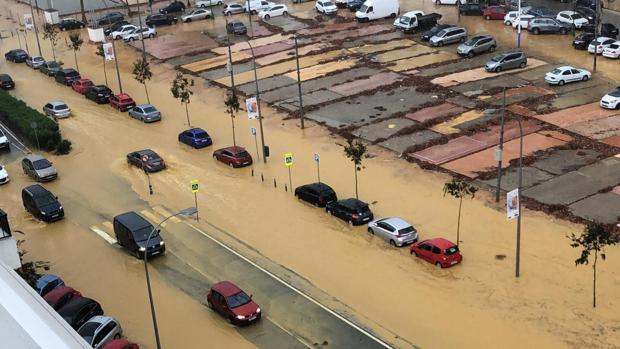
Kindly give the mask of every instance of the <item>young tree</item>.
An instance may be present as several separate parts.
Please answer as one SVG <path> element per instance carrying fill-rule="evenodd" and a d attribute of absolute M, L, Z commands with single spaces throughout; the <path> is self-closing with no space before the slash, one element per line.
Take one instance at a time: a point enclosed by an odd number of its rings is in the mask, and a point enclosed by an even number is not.
<path fill-rule="evenodd" d="M 103 63 L 103 68 L 105 81 L 106 87 L 108 84 L 106 69 L 106 65 L 105 54 L 103 48 L 103 44 L 101 43 L 100 42 L 97 46 L 96 56 L 97 55 L 98 55 L 102 57 Z"/>
<path fill-rule="evenodd" d="M 188 105 L 190 103 L 191 95 L 193 95 L 193 91 L 191 89 L 194 85 L 194 80 L 184 77 L 182 73 L 177 72 L 176 76 L 172 83 L 171 92 L 175 99 L 179 99 L 181 103 L 185 105 L 186 115 L 189 127 L 191 127 L 189 116 Z"/>
<path fill-rule="evenodd" d="M 18 254 L 21 263 L 21 267 L 15 270 L 17 274 L 21 276 L 23 280 L 27 282 L 33 289 L 36 289 L 36 282 L 42 275 L 39 271 L 48 271 L 50 268 L 50 262 L 44 261 L 36 261 L 24 262 L 24 257 L 28 252 L 21 247 L 25 240 L 17 240 Z"/>
<path fill-rule="evenodd" d="M 59 35 L 59 31 L 58 27 L 49 23 L 45 23 L 44 28 L 43 35 L 43 39 L 49 40 L 52 48 L 53 55 L 54 61 L 56 60 L 55 53 L 55 47 L 58 42 L 59 38 L 58 33 Z"/>
<path fill-rule="evenodd" d="M 150 104 L 150 100 L 147 87 L 146 85 L 146 81 L 151 79 L 152 74 L 149 63 L 145 56 L 141 56 L 143 57 L 137 59 L 134 63 L 133 70 L 134 78 L 139 82 L 144 85 L 146 95 L 148 103 Z"/>
<path fill-rule="evenodd" d="M 605 261 L 606 255 L 603 249 L 607 246 L 613 245 L 617 242 L 612 233 L 611 229 L 606 229 L 601 223 L 591 223 L 586 226 L 583 232 L 580 236 L 576 236 L 573 232 L 568 238 L 571 240 L 571 247 L 582 249 L 580 257 L 575 260 L 576 266 L 581 265 L 588 265 L 591 254 L 594 253 L 594 260 L 592 265 L 593 271 L 593 307 L 596 307 L 596 268 L 599 255 Z"/>
<path fill-rule="evenodd" d="M 79 51 L 83 43 L 83 41 L 79 33 L 72 33 L 69 35 L 70 41 L 69 47 L 73 50 L 74 54 L 74 57 L 76 65 L 76 70 L 80 71 L 79 70 L 79 67 L 77 59 L 77 51 Z"/>
<path fill-rule="evenodd" d="M 475 193 L 479 190 L 474 186 L 469 184 L 469 183 L 457 178 L 453 178 L 450 182 L 445 183 L 443 190 L 444 196 L 448 194 L 455 198 L 459 199 L 459 205 L 457 223 L 457 239 L 456 244 L 459 245 L 460 239 L 460 222 L 462 205 L 463 197 L 468 196 L 474 199 Z"/>
<path fill-rule="evenodd" d="M 225 101 L 226 111 L 226 112 L 230 114 L 232 127 L 233 145 L 236 146 L 235 127 L 234 121 L 235 115 L 239 110 L 240 106 L 238 98 L 234 92 L 235 91 L 232 91 L 227 94 L 227 97 Z"/>
<path fill-rule="evenodd" d="M 361 168 L 363 158 L 367 151 L 367 148 L 365 144 L 358 140 L 354 141 L 351 137 L 347 141 L 347 145 L 344 146 L 344 150 L 345 154 L 354 164 L 355 183 L 355 187 L 356 199 L 358 199 L 358 183 L 357 172 L 362 170 L 362 166 Z"/>

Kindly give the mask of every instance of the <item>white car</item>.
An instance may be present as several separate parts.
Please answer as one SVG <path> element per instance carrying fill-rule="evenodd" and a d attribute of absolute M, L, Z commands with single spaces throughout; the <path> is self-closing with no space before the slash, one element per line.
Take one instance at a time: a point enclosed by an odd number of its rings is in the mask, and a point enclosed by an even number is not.
<path fill-rule="evenodd" d="M 10 151 L 10 144 L 8 139 L 2 130 L 1 128 L 0 130 L 0 149 L 9 149 Z"/>
<path fill-rule="evenodd" d="M 130 25 L 124 25 L 116 31 L 115 31 L 110 34 L 113 39 L 116 40 L 123 38 L 124 36 L 138 28 L 137 26 L 129 24 Z"/>
<path fill-rule="evenodd" d="M 0 185 L 8 183 L 10 179 L 9 180 L 9 176 L 5 168 L 0 164 Z"/>
<path fill-rule="evenodd" d="M 199 0 L 201 1 L 197 1 L 195 4 L 196 7 L 205 8 L 213 6 L 220 6 L 224 3 L 223 2 L 222 0 Z"/>
<path fill-rule="evenodd" d="M 206 9 L 198 8 L 199 9 L 194 9 L 192 10 L 188 13 L 182 16 L 181 18 L 183 22 L 190 22 L 194 20 L 202 20 L 213 17 L 212 16 L 212 12 L 210 10 Z"/>
<path fill-rule="evenodd" d="M 455 5 L 458 3 L 467 3 L 467 1 L 465 0 L 461 1 L 457 0 L 436 0 L 434 1 L 436 5 Z"/>
<path fill-rule="evenodd" d="M 602 56 L 609 58 L 613 58 L 616 59 L 620 57 L 620 41 L 616 41 L 608 46 L 609 47 L 604 48 Z"/>
<path fill-rule="evenodd" d="M 399 247 L 416 242 L 418 239 L 418 235 L 416 230 L 412 225 L 400 218 L 393 217 L 391 218 L 385 218 L 372 221 L 368 224 L 368 232 L 381 238 L 394 247 L 398 246 Z"/>
<path fill-rule="evenodd" d="M 607 109 L 616 109 L 620 108 L 620 86 L 614 89 L 608 93 L 604 96 L 602 98 L 600 101 L 600 106 Z"/>
<path fill-rule="evenodd" d="M 511 20 L 511 24 L 513 28 L 517 28 L 520 20 L 522 30 L 527 30 L 528 25 L 530 20 L 534 18 L 536 16 L 525 14 L 521 14 L 521 15 Z"/>
<path fill-rule="evenodd" d="M 608 37 L 598 37 L 597 39 L 592 41 L 589 45 L 588 48 L 588 52 L 593 54 L 595 51 L 595 46 L 596 48 L 596 54 L 602 54 L 603 50 L 612 44 L 616 42 L 616 40 Z"/>
<path fill-rule="evenodd" d="M 262 10 L 258 13 L 258 17 L 265 20 L 269 20 L 271 17 L 282 16 L 287 16 L 288 14 L 288 9 L 286 5 L 282 4 L 276 4 L 264 10 Z"/>
<path fill-rule="evenodd" d="M 591 78 L 592 73 L 586 70 L 575 68 L 571 66 L 562 66 L 557 68 L 556 68 L 550 72 L 546 73 L 545 78 L 546 82 L 552 85 L 557 85 L 561 86 L 566 83 L 578 81 L 586 81 Z"/>
<path fill-rule="evenodd" d="M 574 25 L 575 28 L 580 28 L 585 25 L 586 25 L 590 22 L 580 14 L 576 12 L 572 11 L 561 11 L 556 15 L 556 20 L 559 22 L 571 25 Z"/>
<path fill-rule="evenodd" d="M 141 28 L 138 28 L 133 31 L 130 33 L 126 34 L 122 39 L 126 42 L 130 42 L 136 40 L 141 40 L 144 38 L 153 38 L 157 35 L 156 34 L 155 28 L 145 27 Z"/>
<path fill-rule="evenodd" d="M 333 14 L 337 13 L 337 6 L 333 3 L 331 1 L 321 0 L 317 0 L 315 4 L 315 8 L 317 12 L 325 14 Z"/>

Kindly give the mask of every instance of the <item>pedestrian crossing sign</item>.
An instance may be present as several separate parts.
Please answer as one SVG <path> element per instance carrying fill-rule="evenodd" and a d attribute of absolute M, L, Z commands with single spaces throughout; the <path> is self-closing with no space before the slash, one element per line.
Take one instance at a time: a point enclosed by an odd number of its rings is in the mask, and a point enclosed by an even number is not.
<path fill-rule="evenodd" d="M 199 184 L 197 180 L 194 180 L 190 182 L 191 186 L 192 193 L 198 193 L 199 191 Z"/>
<path fill-rule="evenodd" d="M 288 153 L 284 154 L 285 165 L 288 167 L 291 167 L 293 164 L 293 154 L 291 153 Z"/>

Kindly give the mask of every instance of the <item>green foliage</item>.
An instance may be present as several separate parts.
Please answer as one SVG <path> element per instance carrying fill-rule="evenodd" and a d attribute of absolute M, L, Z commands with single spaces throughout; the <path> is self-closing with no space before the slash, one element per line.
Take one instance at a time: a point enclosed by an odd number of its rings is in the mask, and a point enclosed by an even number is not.
<path fill-rule="evenodd" d="M 354 140 L 351 138 L 347 140 L 347 145 L 344 146 L 344 150 L 345 154 L 355 165 L 357 171 L 361 171 L 361 166 L 363 158 L 367 151 L 367 146 L 359 140 Z"/>
<path fill-rule="evenodd" d="M 134 76 L 135 80 L 136 80 L 142 84 L 145 84 L 146 81 L 151 79 L 152 73 L 150 69 L 150 65 L 146 57 L 142 57 L 137 59 L 134 63 L 132 72 Z"/>
<path fill-rule="evenodd" d="M 18 253 L 22 266 L 14 271 L 25 281 L 34 289 L 36 289 L 36 281 L 43 275 L 38 271 L 42 270 L 45 271 L 49 270 L 50 263 L 45 261 L 36 261 L 28 262 L 24 263 L 23 258 L 28 252 L 20 248 L 24 241 L 25 240 L 17 240 L 17 246 L 19 250 Z"/>
<path fill-rule="evenodd" d="M 105 56 L 103 48 L 103 44 L 102 43 L 98 43 L 97 46 L 96 55 L 100 56 L 104 58 Z"/>
<path fill-rule="evenodd" d="M 194 80 L 184 77 L 182 73 L 177 72 L 176 76 L 172 83 L 171 92 L 175 99 L 179 99 L 181 103 L 186 104 L 190 103 L 191 96 L 193 95 L 193 91 L 191 89 L 194 85 Z"/>
<path fill-rule="evenodd" d="M 461 179 L 453 178 L 451 182 L 446 182 L 443 189 L 444 195 L 448 194 L 455 198 L 460 199 L 466 196 L 471 196 L 471 198 L 474 198 L 475 194 L 478 190 L 476 187 Z"/>
<path fill-rule="evenodd" d="M 240 105 L 238 98 L 234 92 L 226 94 L 228 95 L 225 101 L 226 111 L 228 113 L 233 117 L 234 117 L 234 113 L 236 113 L 239 111 Z"/>
<path fill-rule="evenodd" d="M 66 139 L 62 139 L 58 144 L 56 148 L 56 153 L 60 155 L 64 155 L 69 154 L 72 148 L 72 142 Z"/>
<path fill-rule="evenodd" d="M 55 47 L 59 40 L 59 31 L 58 27 L 49 23 L 45 23 L 43 30 L 43 39 L 45 40 L 49 40 L 52 47 L 52 49 L 54 60 L 56 60 L 55 53 Z"/>
<path fill-rule="evenodd" d="M 70 48 L 75 51 L 79 51 L 81 47 L 83 44 L 83 40 L 80 35 L 79 33 L 71 33 L 69 36 L 70 41 L 71 43 L 69 45 Z"/>

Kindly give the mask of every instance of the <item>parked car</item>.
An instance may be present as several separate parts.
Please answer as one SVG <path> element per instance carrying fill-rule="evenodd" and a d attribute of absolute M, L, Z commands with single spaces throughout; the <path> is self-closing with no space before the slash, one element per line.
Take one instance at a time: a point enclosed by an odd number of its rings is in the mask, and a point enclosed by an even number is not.
<path fill-rule="evenodd" d="M 214 6 L 219 6 L 223 5 L 223 1 L 221 0 L 200 0 L 195 3 L 195 7 L 206 8 Z"/>
<path fill-rule="evenodd" d="M 45 61 L 43 57 L 39 56 L 32 56 L 26 59 L 26 65 L 34 69 L 38 69 Z"/>
<path fill-rule="evenodd" d="M 497 46 L 496 40 L 492 36 L 488 35 L 479 35 L 472 37 L 467 41 L 461 44 L 457 48 L 457 54 L 471 58 L 477 54 L 488 52 L 494 52 Z"/>
<path fill-rule="evenodd" d="M 77 331 L 80 336 L 94 349 L 102 348 L 114 339 L 120 339 L 122 334 L 122 329 L 118 321 L 110 317 L 101 315 L 93 317 L 83 324 Z"/>
<path fill-rule="evenodd" d="M 74 81 L 72 84 L 72 89 L 77 92 L 81 94 L 85 94 L 88 90 L 95 86 L 93 82 L 89 79 L 79 79 Z"/>
<path fill-rule="evenodd" d="M 418 257 L 441 268 L 451 267 L 461 262 L 463 258 L 459 250 L 457 245 L 443 238 L 435 238 L 433 239 L 426 240 L 413 244 L 410 248 L 410 254 Z"/>
<path fill-rule="evenodd" d="M 423 11 L 411 11 L 402 15 L 394 21 L 393 25 L 398 29 L 403 30 L 404 33 L 412 33 L 416 31 L 429 29 L 436 25 L 438 20 L 443 16 L 441 14 L 433 13 L 427 14 L 425 15 Z"/>
<path fill-rule="evenodd" d="M 111 89 L 104 85 L 96 85 L 87 90 L 84 95 L 86 98 L 96 102 L 96 103 L 101 104 L 109 103 L 109 100 L 112 93 Z"/>
<path fill-rule="evenodd" d="M 116 22 L 109 26 L 104 29 L 104 34 L 105 36 L 109 36 L 115 31 L 116 31 L 122 27 L 122 26 L 130 24 L 129 22 L 125 20 L 121 20 L 121 21 Z"/>
<path fill-rule="evenodd" d="M 536 35 L 543 33 L 559 33 L 563 35 L 567 34 L 570 29 L 570 26 L 559 22 L 554 19 L 550 18 L 534 18 L 528 22 L 528 31 Z"/>
<path fill-rule="evenodd" d="M 149 258 L 157 255 L 161 255 L 165 253 L 165 245 L 164 241 L 160 235 L 159 229 L 155 230 L 152 224 L 135 212 L 131 211 L 115 216 L 113 220 L 113 227 L 116 238 L 119 244 L 126 249 L 137 258 L 142 259 L 147 254 Z M 149 234 L 151 237 L 149 241 Z"/>
<path fill-rule="evenodd" d="M 214 160 L 222 162 L 228 165 L 233 168 L 243 167 L 251 165 L 253 160 L 251 156 L 244 147 L 237 146 L 232 146 L 214 151 L 213 156 Z"/>
<path fill-rule="evenodd" d="M 15 83 L 9 74 L 0 74 L 0 88 L 2 88 L 4 90 L 10 90 L 15 88 Z"/>
<path fill-rule="evenodd" d="M 609 92 L 601 98 L 600 102 L 600 106 L 607 109 L 619 109 L 620 107 L 620 85 Z"/>
<path fill-rule="evenodd" d="M 435 36 L 436 34 L 445 29 L 447 29 L 453 27 L 452 25 L 444 24 L 438 24 L 433 27 L 427 31 L 422 34 L 422 40 L 425 41 L 429 41 L 431 37 Z"/>
<path fill-rule="evenodd" d="M 236 35 L 243 35 L 247 34 L 247 29 L 243 22 L 237 20 L 233 20 L 233 21 L 228 22 L 226 26 L 227 30 L 227 34 L 228 33 Z"/>
<path fill-rule="evenodd" d="M 166 165 L 164 160 L 154 151 L 150 149 L 146 149 L 137 151 L 127 154 L 127 160 L 129 164 L 145 170 L 146 171 L 151 173 L 160 171 L 166 169 Z M 143 157 L 147 159 L 145 163 L 143 160 Z"/>
<path fill-rule="evenodd" d="M 155 107 L 150 104 L 141 104 L 134 107 L 129 110 L 129 116 L 136 119 L 146 123 L 153 122 L 161 120 L 161 112 L 156 109 Z"/>
<path fill-rule="evenodd" d="M 568 25 L 573 26 L 578 29 L 585 25 L 589 23 L 588 19 L 584 18 L 581 14 L 573 11 L 561 11 L 557 14 L 556 19 L 557 21 Z"/>
<path fill-rule="evenodd" d="M 6 170 L 6 168 L 0 164 L 0 185 L 2 185 L 8 183 L 10 180 L 8 173 Z"/>
<path fill-rule="evenodd" d="M 80 73 L 75 70 L 76 69 L 69 68 L 65 68 L 67 69 L 61 69 L 54 75 L 55 79 L 55 81 L 61 83 L 66 86 L 71 86 L 73 82 L 73 81 L 81 79 Z"/>
<path fill-rule="evenodd" d="M 434 0 L 435 4 L 439 6 L 440 5 L 456 5 L 462 3 L 460 0 Z M 464 0 L 463 2 L 465 2 Z"/>
<path fill-rule="evenodd" d="M 124 339 L 116 339 L 114 340 L 113 340 L 102 348 L 103 349 L 140 349 L 138 345 L 134 343 L 132 343 Z"/>
<path fill-rule="evenodd" d="M 131 24 L 127 24 L 120 27 L 113 31 L 112 31 L 111 35 L 114 40 L 118 40 L 123 38 L 126 35 L 139 28 L 136 26 Z M 147 26 L 148 24 L 148 16 L 147 18 Z"/>
<path fill-rule="evenodd" d="M 79 329 L 83 324 L 94 316 L 103 315 L 103 310 L 98 302 L 92 299 L 85 297 L 80 297 L 69 302 L 58 310 L 58 314 L 75 330 Z"/>
<path fill-rule="evenodd" d="M 486 5 L 481 3 L 462 3 L 458 8 L 458 10 L 461 15 L 474 16 L 478 16 L 483 15 Z"/>
<path fill-rule="evenodd" d="M 46 302 L 55 310 L 57 310 L 61 308 L 70 301 L 74 299 L 80 298 L 82 296 L 80 292 L 70 287 L 66 286 L 59 286 L 54 289 L 48 293 L 43 297 Z"/>
<path fill-rule="evenodd" d="M 347 4 L 347 8 L 348 8 L 350 12 L 355 12 L 359 10 L 363 4 L 365 2 L 362 0 L 348 0 Z"/>
<path fill-rule="evenodd" d="M 6 149 L 10 150 L 10 143 L 8 139 L 2 130 L 1 128 L 0 130 L 0 149 Z"/>
<path fill-rule="evenodd" d="M 566 83 L 578 81 L 587 81 L 591 76 L 591 72 L 584 69 L 580 69 L 569 66 L 562 66 L 552 70 L 551 72 L 546 73 L 545 77 L 545 81 L 549 84 L 562 86 Z"/>
<path fill-rule="evenodd" d="M 272 17 L 283 16 L 287 16 L 288 14 L 288 9 L 286 5 L 282 4 L 277 4 L 262 10 L 258 13 L 258 17 L 265 20 L 269 20 Z"/>
<path fill-rule="evenodd" d="M 410 224 L 400 218 L 382 218 L 384 219 L 375 220 L 368 223 L 368 232 L 381 238 L 386 241 L 391 245 L 401 247 L 407 244 L 415 243 L 418 239 L 418 235 L 416 229 Z"/>
<path fill-rule="evenodd" d="M 113 24 L 121 21 L 125 19 L 122 13 L 118 12 L 111 12 L 106 14 L 97 21 L 97 25 L 100 26 L 112 25 Z"/>
<path fill-rule="evenodd" d="M 587 50 L 587 49 L 590 44 L 594 39 L 594 34 L 592 33 L 583 32 L 583 33 L 578 34 L 573 41 L 572 46 L 576 49 L 583 50 Z"/>
<path fill-rule="evenodd" d="M 63 118 L 71 116 L 71 111 L 69 107 L 62 101 L 51 101 L 43 106 L 43 111 L 46 115 L 50 116 L 55 119 L 58 118 Z"/>
<path fill-rule="evenodd" d="M 17 63 L 22 63 L 26 61 L 28 57 L 28 55 L 24 50 L 20 49 L 14 49 L 5 53 L 5 59 L 12 62 Z"/>
<path fill-rule="evenodd" d="M 50 223 L 64 218 L 64 210 L 57 197 L 38 183 L 34 185 L 31 185 L 22 189 L 22 200 L 24 208 L 36 218 L 45 222 Z"/>
<path fill-rule="evenodd" d="M 432 37 L 431 37 L 429 41 L 432 46 L 438 46 L 440 47 L 446 44 L 450 44 L 458 42 L 465 42 L 467 35 L 467 30 L 463 27 L 451 27 L 442 30 L 436 34 Z"/>
<path fill-rule="evenodd" d="M 517 68 L 524 68 L 527 64 L 527 57 L 524 52 L 520 51 L 513 52 L 509 52 L 501 53 L 495 56 L 489 61 L 486 63 L 485 67 L 486 71 L 491 72 L 500 72 L 504 70 L 512 69 Z"/>
<path fill-rule="evenodd" d="M 112 95 L 109 98 L 109 102 L 111 106 L 117 109 L 122 112 L 129 110 L 134 107 L 136 106 L 136 104 L 134 100 L 126 93 L 120 93 L 122 94 Z"/>
<path fill-rule="evenodd" d="M 259 14 L 257 13 L 268 8 L 276 5 L 275 3 L 265 0 L 250 0 L 248 1 L 244 1 L 243 3 L 245 7 L 245 10 L 250 12 L 252 14 Z"/>
<path fill-rule="evenodd" d="M 592 9 L 585 7 L 583 7 L 579 6 L 575 8 L 575 12 L 579 13 L 582 17 L 586 19 L 590 24 L 594 24 L 596 17 L 596 12 Z"/>
<path fill-rule="evenodd" d="M 166 6 L 160 9 L 158 13 L 165 14 L 181 12 L 184 12 L 186 7 L 184 3 L 180 1 L 173 1 Z"/>
<path fill-rule="evenodd" d="M 539 17 L 546 17 L 555 18 L 557 14 L 557 12 L 546 7 L 540 6 L 536 7 L 533 7 L 529 10 L 527 14 L 533 15 Z"/>
<path fill-rule="evenodd" d="M 191 128 L 182 132 L 178 136 L 178 141 L 185 144 L 189 145 L 196 149 L 203 148 L 212 145 L 212 140 L 210 136 L 206 131 L 201 128 Z"/>
<path fill-rule="evenodd" d="M 53 180 L 57 178 L 58 174 L 56 169 L 53 164 L 43 157 L 39 155 L 35 154 L 30 154 L 25 157 L 22 161 L 22 168 L 24 173 L 36 180 L 42 182 L 48 182 Z"/>
<path fill-rule="evenodd" d="M 512 27 L 516 29 L 519 25 L 520 24 L 522 29 L 527 29 L 529 25 L 529 23 L 532 19 L 536 18 L 536 16 L 528 14 L 523 14 L 517 17 L 518 18 L 513 19 L 511 23 Z"/>
<path fill-rule="evenodd" d="M 202 20 L 206 19 L 211 18 L 212 14 L 210 10 L 205 9 L 201 8 L 196 8 L 181 17 L 183 22 L 190 22 L 194 20 Z"/>
<path fill-rule="evenodd" d="M 612 38 L 616 38 L 619 32 L 619 29 L 614 25 L 610 23 L 603 23 L 602 22 L 600 31 L 599 36 L 603 36 Z M 594 34 L 594 25 L 590 24 L 582 27 L 582 30 L 585 32 Z"/>
<path fill-rule="evenodd" d="M 330 1 L 326 0 L 317 0 L 315 4 L 315 8 L 317 12 L 322 13 L 328 15 L 337 13 L 337 9 L 338 10 L 336 5 Z"/>
<path fill-rule="evenodd" d="M 297 198 L 318 207 L 325 207 L 329 202 L 336 201 L 337 197 L 336 193 L 330 186 L 326 184 L 321 182 L 317 182 L 300 186 L 295 189 L 294 193 Z"/>
<path fill-rule="evenodd" d="M 168 14 L 153 14 L 146 17 L 146 25 L 149 27 L 155 26 L 170 25 L 175 24 L 178 22 L 178 18 L 172 15 Z"/>
<path fill-rule="evenodd" d="M 620 56 L 620 41 L 617 41 L 611 44 L 603 50 L 603 56 L 609 58 L 618 59 Z"/>
<path fill-rule="evenodd" d="M 353 225 L 359 225 L 364 224 L 372 220 L 374 217 L 368 205 L 364 202 L 357 199 L 351 198 L 342 200 L 332 201 L 326 204 L 326 212 L 327 212 Z"/>
<path fill-rule="evenodd" d="M 61 69 L 61 67 L 57 62 L 53 61 L 49 61 L 45 62 L 40 65 L 38 70 L 42 73 L 47 75 L 48 76 L 55 76 Z"/>
<path fill-rule="evenodd" d="M 593 55 L 596 50 L 596 54 L 602 54 L 604 49 L 615 42 L 616 40 L 612 38 L 606 37 L 599 37 L 592 41 L 591 41 L 588 47 L 587 52 L 592 53 Z"/>
<path fill-rule="evenodd" d="M 63 20 L 62 18 L 58 24 L 58 28 L 62 31 L 70 30 L 75 29 L 80 29 L 85 28 L 85 24 L 82 22 L 76 19 L 72 18 L 64 18 Z"/>
<path fill-rule="evenodd" d="M 223 15 L 229 16 L 233 14 L 243 13 L 247 11 L 246 10 L 245 7 L 239 4 L 235 3 L 227 3 L 229 4 L 225 4 L 223 11 Z"/>
<path fill-rule="evenodd" d="M 136 40 L 141 40 L 145 38 L 154 38 L 156 35 L 156 30 L 153 26 L 153 28 L 149 27 L 142 27 L 144 28 L 139 28 L 127 34 L 122 38 L 126 42 L 130 42 Z"/>
<path fill-rule="evenodd" d="M 487 20 L 504 20 L 505 23 L 505 18 L 507 14 L 507 12 L 506 7 L 502 6 L 489 6 L 484 9 L 482 16 Z M 516 14 L 515 12 L 515 16 L 516 18 Z"/>
<path fill-rule="evenodd" d="M 262 314 L 259 305 L 253 301 L 252 296 L 248 295 L 237 286 L 231 282 L 227 281 L 223 281 L 217 283 L 212 286 L 207 296 L 207 301 L 208 307 L 214 310 L 224 316 L 233 324 L 248 324 L 252 322 L 260 320 Z"/>
<path fill-rule="evenodd" d="M 36 292 L 42 297 L 43 297 L 56 288 L 60 287 L 65 285 L 64 281 L 59 277 L 55 275 L 50 274 L 46 274 L 41 276 L 36 280 L 35 287 Z"/>
<path fill-rule="evenodd" d="M 511 25 L 513 20 L 517 20 L 516 19 L 518 16 L 518 11 L 510 11 L 505 14 L 503 19 L 504 23 L 506 26 Z"/>

